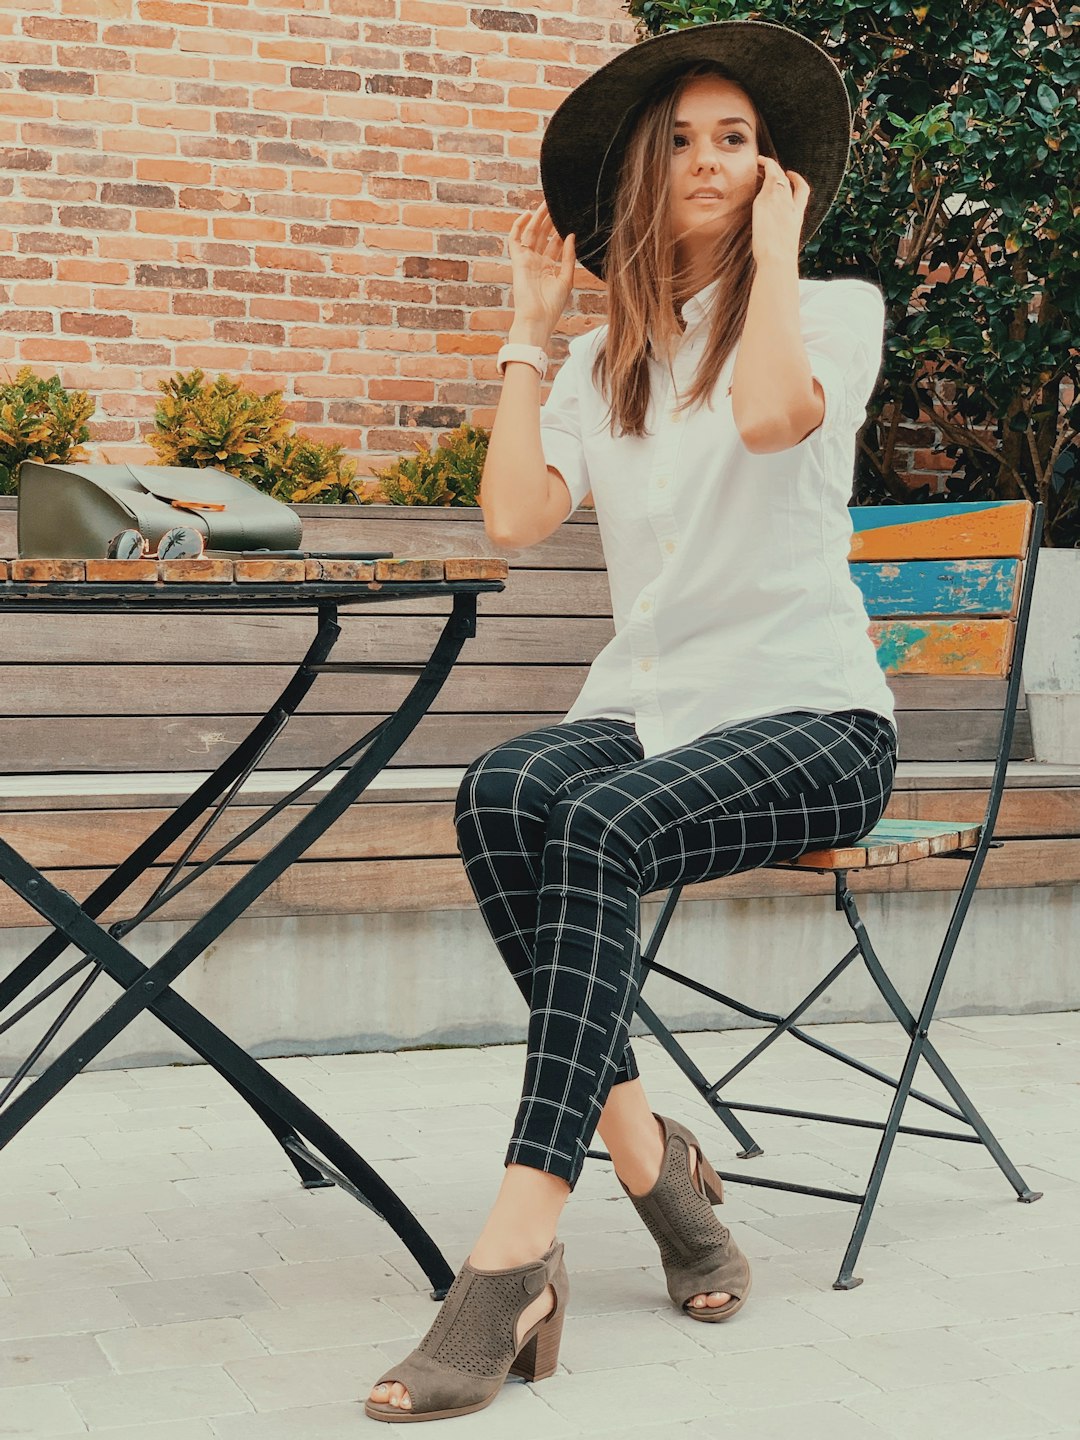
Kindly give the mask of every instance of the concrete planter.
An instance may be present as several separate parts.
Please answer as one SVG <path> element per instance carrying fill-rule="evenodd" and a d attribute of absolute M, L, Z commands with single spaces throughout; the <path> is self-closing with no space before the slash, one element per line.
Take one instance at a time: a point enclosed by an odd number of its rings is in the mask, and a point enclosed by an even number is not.
<path fill-rule="evenodd" d="M 1023 669 L 1037 762 L 1080 765 L 1080 549 L 1063 550 L 1043 549 L 1039 558 L 1030 624 Z"/>

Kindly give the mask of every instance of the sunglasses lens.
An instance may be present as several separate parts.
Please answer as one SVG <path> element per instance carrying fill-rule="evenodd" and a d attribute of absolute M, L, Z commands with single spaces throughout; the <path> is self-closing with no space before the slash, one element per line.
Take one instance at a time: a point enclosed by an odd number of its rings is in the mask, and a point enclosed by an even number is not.
<path fill-rule="evenodd" d="M 126 529 L 113 536 L 108 543 L 106 551 L 106 558 L 113 559 L 132 559 L 141 557 L 145 554 L 148 548 L 146 540 L 140 532 L 134 529 Z"/>
<path fill-rule="evenodd" d="M 203 553 L 204 543 L 201 533 L 189 527 L 176 527 L 164 533 L 159 542 L 157 552 L 159 559 L 177 559 L 198 557 Z"/>

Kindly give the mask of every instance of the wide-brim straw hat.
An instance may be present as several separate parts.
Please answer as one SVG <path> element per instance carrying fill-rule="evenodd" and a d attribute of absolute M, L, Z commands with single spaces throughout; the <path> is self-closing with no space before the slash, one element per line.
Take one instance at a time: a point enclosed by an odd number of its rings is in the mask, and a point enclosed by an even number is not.
<path fill-rule="evenodd" d="M 790 28 L 763 21 L 726 21 L 688 26 L 635 44 L 596 71 L 564 99 L 548 124 L 541 150 L 541 180 L 551 219 L 561 236 L 574 232 L 578 261 L 600 278 L 613 220 L 615 193 L 626 145 L 644 103 L 688 67 L 700 61 L 712 61 L 749 94 L 765 120 L 784 169 L 799 172 L 812 187 L 802 229 L 803 243 L 817 231 L 836 196 L 846 168 L 852 128 L 851 108 L 841 71 L 818 45 Z"/>

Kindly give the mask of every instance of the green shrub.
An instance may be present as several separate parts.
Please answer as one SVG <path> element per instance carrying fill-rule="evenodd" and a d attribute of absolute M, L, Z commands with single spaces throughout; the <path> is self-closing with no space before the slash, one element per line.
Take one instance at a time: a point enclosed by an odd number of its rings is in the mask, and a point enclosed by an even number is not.
<path fill-rule="evenodd" d="M 843 69 L 856 113 L 852 164 L 833 209 L 803 252 L 808 275 L 858 274 L 880 285 L 887 300 L 889 333 L 884 370 L 859 445 L 858 500 L 1026 498 L 1045 502 L 1051 543 L 1080 545 L 1080 210 L 1079 10 L 1073 0 L 1008 5 L 997 0 L 935 0 L 932 4 L 893 0 L 754 0 L 628 0 L 627 7 L 646 34 L 708 21 L 757 19 L 789 26 L 824 48 Z M 934 495 L 913 490 L 900 467 L 898 427 L 923 418 L 938 431 L 952 466 Z"/>
<path fill-rule="evenodd" d="M 15 495 L 18 490 L 18 468 L 23 460 L 32 459 L 48 464 L 80 461 L 86 458 L 81 446 L 89 439 L 88 422 L 96 407 L 85 391 L 67 391 L 56 375 L 43 380 L 29 367 L 21 367 L 13 380 L 0 386 L 0 495 Z"/>
<path fill-rule="evenodd" d="M 281 390 L 260 395 L 223 375 L 207 384 L 203 371 L 196 369 L 159 382 L 164 398 L 155 411 L 155 431 L 146 437 L 162 465 L 214 467 L 240 477 L 271 496 L 286 502 L 339 503 L 346 497 L 356 498 L 356 463 L 346 458 L 342 445 L 330 446 L 293 432 L 293 423 L 286 417 Z"/>
<path fill-rule="evenodd" d="M 488 430 L 464 422 L 446 436 L 446 441 L 432 448 L 418 443 L 415 455 L 401 458 L 388 467 L 374 472 L 387 503 L 402 505 L 473 506 L 478 505 L 478 494 L 489 438 Z"/>

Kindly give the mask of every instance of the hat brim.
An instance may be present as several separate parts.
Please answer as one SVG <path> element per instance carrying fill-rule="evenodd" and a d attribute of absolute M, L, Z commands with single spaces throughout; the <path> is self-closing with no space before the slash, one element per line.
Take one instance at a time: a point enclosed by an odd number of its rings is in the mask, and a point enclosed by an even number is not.
<path fill-rule="evenodd" d="M 600 279 L 613 220 L 615 193 L 625 148 L 644 102 L 697 61 L 714 61 L 751 96 L 768 126 L 784 167 L 802 175 L 812 187 L 802 231 L 804 242 L 819 228 L 839 189 L 847 163 L 852 125 L 851 108 L 841 72 L 829 56 L 810 40 L 787 27 L 761 21 L 725 21 L 689 26 L 637 43 L 598 70 L 565 98 L 548 123 L 541 150 L 541 180 L 549 212 L 559 235 L 575 234 L 578 260 Z"/>

